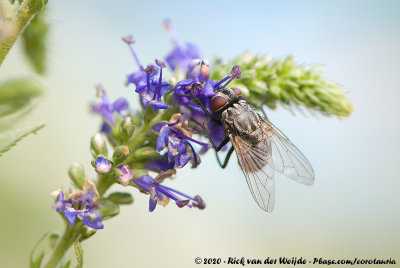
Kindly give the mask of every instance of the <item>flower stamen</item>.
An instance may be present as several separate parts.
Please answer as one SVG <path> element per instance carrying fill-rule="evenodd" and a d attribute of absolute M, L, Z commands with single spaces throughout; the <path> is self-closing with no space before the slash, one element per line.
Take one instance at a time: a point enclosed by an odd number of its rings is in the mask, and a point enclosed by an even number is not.
<path fill-rule="evenodd" d="M 132 35 L 128 36 L 121 39 L 128 45 L 128 46 L 136 62 L 140 69 L 141 70 L 143 70 L 143 68 L 136 53 L 135 52 L 132 45 L 135 43 L 135 42 Z"/>

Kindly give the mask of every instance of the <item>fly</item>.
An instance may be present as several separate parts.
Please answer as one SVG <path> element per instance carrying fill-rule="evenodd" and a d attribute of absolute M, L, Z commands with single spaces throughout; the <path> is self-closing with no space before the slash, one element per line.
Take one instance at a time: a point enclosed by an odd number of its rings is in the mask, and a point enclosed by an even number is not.
<path fill-rule="evenodd" d="M 248 102 L 244 98 L 241 91 L 236 88 L 227 88 L 223 87 L 216 90 L 216 95 L 212 97 L 210 105 L 212 111 L 211 115 L 206 108 L 202 105 L 203 110 L 208 114 L 213 121 L 223 125 L 226 136 L 225 140 L 217 147 L 212 140 L 205 126 L 197 122 L 203 129 L 214 149 L 218 152 L 230 141 L 232 145 L 228 152 L 224 162 L 222 164 L 217 155 L 218 161 L 222 168 L 225 168 L 233 151 L 237 154 L 238 162 L 242 170 L 253 197 L 257 203 L 259 207 L 268 212 L 272 212 L 275 202 L 274 171 L 281 173 L 291 179 L 305 185 L 313 185 L 315 176 L 312 166 L 306 158 L 294 144 L 277 128 L 265 117 L 258 114 Z M 240 78 L 240 67 L 236 65 L 232 72 L 238 67 L 239 76 Z"/>

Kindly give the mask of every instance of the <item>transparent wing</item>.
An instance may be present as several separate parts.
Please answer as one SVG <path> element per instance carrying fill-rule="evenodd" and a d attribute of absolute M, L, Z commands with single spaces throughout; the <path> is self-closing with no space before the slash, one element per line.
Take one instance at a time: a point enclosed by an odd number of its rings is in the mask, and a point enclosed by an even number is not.
<path fill-rule="evenodd" d="M 313 185 L 315 176 L 312 166 L 306 158 L 299 150 L 283 133 L 264 117 L 260 116 L 261 119 L 264 123 L 263 127 L 266 134 L 269 138 L 271 144 L 272 150 L 273 168 L 277 171 L 294 180 L 305 185 Z"/>
<path fill-rule="evenodd" d="M 274 172 L 271 151 L 271 145 L 268 139 L 266 139 L 257 144 L 251 144 L 238 136 L 228 135 L 233 145 L 237 155 L 239 164 L 243 172 L 253 197 L 259 206 L 259 207 L 268 212 L 272 212 L 275 202 L 274 179 Z"/>

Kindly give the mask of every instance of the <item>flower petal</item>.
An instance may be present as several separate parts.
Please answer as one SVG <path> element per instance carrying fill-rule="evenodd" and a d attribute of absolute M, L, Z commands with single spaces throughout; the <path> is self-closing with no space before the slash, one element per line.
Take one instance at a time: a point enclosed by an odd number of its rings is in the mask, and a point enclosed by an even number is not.
<path fill-rule="evenodd" d="M 160 122 L 156 124 L 151 128 L 155 131 L 158 132 L 160 132 L 162 128 L 165 124 L 164 122 Z"/>
<path fill-rule="evenodd" d="M 152 177 L 148 175 L 143 175 L 145 176 L 142 176 L 133 180 L 134 183 L 144 191 L 149 192 L 149 187 L 153 181 L 153 179 Z"/>
<path fill-rule="evenodd" d="M 112 104 L 113 108 L 113 111 L 117 111 L 119 113 L 124 110 L 127 110 L 129 107 L 129 103 L 127 99 L 122 97 L 118 99 Z"/>
<path fill-rule="evenodd" d="M 80 212 L 76 211 L 72 211 L 64 210 L 64 214 L 67 220 L 70 224 L 72 226 L 74 226 L 75 220 L 77 216 Z"/>
<path fill-rule="evenodd" d="M 157 199 L 155 199 L 149 198 L 149 212 L 153 212 L 155 210 L 157 203 Z"/>
<path fill-rule="evenodd" d="M 94 229 L 103 229 L 104 227 L 103 223 L 102 222 L 102 214 L 99 212 L 93 209 L 92 209 L 87 212 L 79 215 L 78 216 L 82 222 L 83 223 L 87 226 Z"/>
<path fill-rule="evenodd" d="M 159 135 L 157 139 L 156 149 L 158 152 L 161 151 L 167 146 L 168 142 L 168 138 L 170 134 L 170 131 L 166 124 L 164 127 L 162 127 Z"/>

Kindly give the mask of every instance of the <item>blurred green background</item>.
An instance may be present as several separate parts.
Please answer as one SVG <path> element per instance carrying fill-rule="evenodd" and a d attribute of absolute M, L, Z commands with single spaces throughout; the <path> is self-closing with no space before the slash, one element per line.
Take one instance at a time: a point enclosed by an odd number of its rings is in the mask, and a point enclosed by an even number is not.
<path fill-rule="evenodd" d="M 28 137 L 0 159 L 0 267 L 27 267 L 30 250 L 42 234 L 48 231 L 62 231 L 63 223 L 51 208 L 52 200 L 49 195 L 50 191 L 71 186 L 66 171 L 71 162 L 82 162 L 90 178 L 96 176 L 90 165 L 89 140 L 99 127 L 100 119 L 89 114 L 89 103 L 95 100 L 94 84 L 101 82 L 113 100 L 120 96 L 128 97 L 134 109 L 137 104 L 133 89 L 123 86 L 125 75 L 138 69 L 121 37 L 132 33 L 137 41 L 135 47 L 143 64 L 164 57 L 172 47 L 169 35 L 162 27 L 163 20 L 168 17 L 174 22 L 182 40 L 193 42 L 200 47 L 205 59 L 217 55 L 228 60 L 247 50 L 260 54 L 269 53 L 276 58 L 293 53 L 298 63 L 322 63 L 327 77 L 343 85 L 355 107 L 353 115 L 345 120 L 298 114 L 294 116 L 283 108 L 269 113 L 269 117 L 303 152 L 313 165 L 316 175 L 316 184 L 308 188 L 276 174 L 276 205 L 273 214 L 264 213 L 254 202 L 235 159 L 223 170 L 217 166 L 213 153 L 204 158 L 198 169 L 179 169 L 177 179 L 167 184 L 187 193 L 201 195 L 207 203 L 206 210 L 180 209 L 173 205 L 157 208 L 153 214 L 148 212 L 148 197 L 132 190 L 135 200 L 134 206 L 122 207 L 119 217 L 105 222 L 105 228 L 84 244 L 84 267 L 196 267 L 195 257 L 221 258 L 234 257 L 257 258 L 301 257 L 310 258 L 391 258 L 400 263 L 399 165 L 400 157 L 399 92 L 400 32 L 399 1 L 220 1 L 203 1 L 194 3 L 185 1 L 87 1 L 50 1 L 47 8 L 51 26 L 47 76 L 37 78 L 45 87 L 45 95 L 38 101 L 37 106 L 21 125 L 46 122 L 47 126 L 36 135 Z M 16 44 L 0 70 L 0 81 L 32 74 L 22 54 L 22 44 Z"/>

